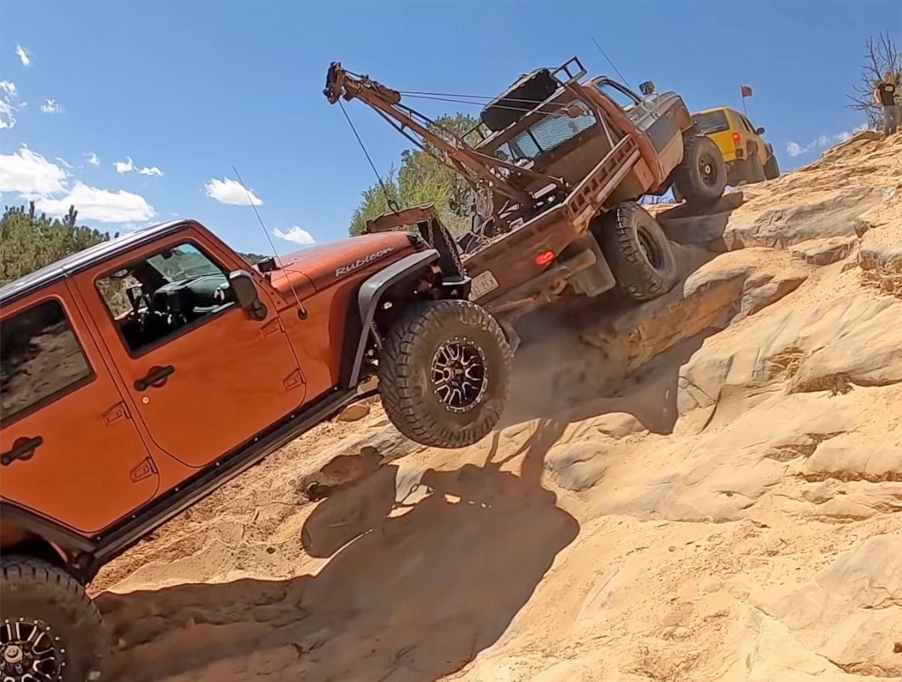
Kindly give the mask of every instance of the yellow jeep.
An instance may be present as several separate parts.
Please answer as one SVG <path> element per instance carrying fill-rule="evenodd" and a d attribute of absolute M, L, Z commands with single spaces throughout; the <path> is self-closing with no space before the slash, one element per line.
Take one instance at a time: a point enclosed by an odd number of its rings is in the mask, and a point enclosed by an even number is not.
<path fill-rule="evenodd" d="M 728 174 L 727 183 L 736 186 L 743 183 L 752 183 L 775 178 L 781 174 L 772 146 L 761 137 L 765 131 L 764 127 L 755 128 L 744 114 L 726 107 L 707 109 L 691 116 L 699 133 L 709 137 L 718 146 L 727 165 Z"/>

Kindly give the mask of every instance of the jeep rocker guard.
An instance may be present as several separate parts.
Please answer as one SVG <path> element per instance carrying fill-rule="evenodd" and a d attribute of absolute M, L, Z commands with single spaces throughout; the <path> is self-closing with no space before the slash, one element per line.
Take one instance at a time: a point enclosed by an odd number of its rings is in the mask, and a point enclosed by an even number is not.
<path fill-rule="evenodd" d="M 5 682 L 81 682 L 101 679 L 108 645 L 99 613 L 84 589 L 102 565 L 229 480 L 362 395 L 357 385 L 374 374 L 387 416 L 405 436 L 426 445 L 456 449 L 478 441 L 498 423 L 506 401 L 512 352 L 498 323 L 484 308 L 468 300 L 471 284 L 449 242 L 396 232 L 363 236 L 266 261 L 254 268 L 197 222 L 177 220 L 96 245 L 0 288 L 0 631 L 0 681 Z"/>

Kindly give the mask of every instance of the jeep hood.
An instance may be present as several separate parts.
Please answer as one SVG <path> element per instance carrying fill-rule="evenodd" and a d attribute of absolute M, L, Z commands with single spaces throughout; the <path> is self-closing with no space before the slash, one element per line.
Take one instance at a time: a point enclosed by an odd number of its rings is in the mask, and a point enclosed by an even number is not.
<path fill-rule="evenodd" d="M 371 269 L 377 264 L 391 262 L 415 250 L 409 234 L 402 232 L 392 232 L 379 234 L 359 236 L 333 243 L 315 246 L 279 257 L 277 261 L 279 268 L 272 273 L 272 283 L 279 290 L 289 294 L 291 286 L 306 296 L 326 288 L 365 269 Z"/>

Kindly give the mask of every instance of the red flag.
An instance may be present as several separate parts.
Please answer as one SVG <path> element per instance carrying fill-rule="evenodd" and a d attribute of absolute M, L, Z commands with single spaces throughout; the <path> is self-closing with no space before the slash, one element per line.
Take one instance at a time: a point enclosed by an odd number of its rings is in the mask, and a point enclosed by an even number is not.
<path fill-rule="evenodd" d="M 752 90 L 751 86 L 743 85 L 741 85 L 741 96 L 742 98 L 751 97 L 752 95 Z"/>

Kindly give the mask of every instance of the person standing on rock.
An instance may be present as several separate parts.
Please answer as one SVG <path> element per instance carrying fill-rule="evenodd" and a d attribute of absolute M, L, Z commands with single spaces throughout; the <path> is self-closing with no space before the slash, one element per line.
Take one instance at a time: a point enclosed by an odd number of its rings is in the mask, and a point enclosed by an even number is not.
<path fill-rule="evenodd" d="M 883 81 L 878 84 L 874 92 L 875 101 L 884 108 L 884 132 L 888 136 L 896 133 L 899 122 L 899 105 L 896 104 L 896 94 L 898 86 L 896 80 L 896 76 L 892 72 L 886 71 Z"/>

